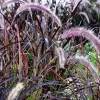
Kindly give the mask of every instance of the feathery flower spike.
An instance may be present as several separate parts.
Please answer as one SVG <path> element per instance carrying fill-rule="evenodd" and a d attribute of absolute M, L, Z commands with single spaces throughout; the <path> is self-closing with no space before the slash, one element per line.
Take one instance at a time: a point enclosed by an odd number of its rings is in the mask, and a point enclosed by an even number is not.
<path fill-rule="evenodd" d="M 8 96 L 8 99 L 6 100 L 15 100 L 16 98 L 19 94 L 19 93 L 24 87 L 23 83 L 19 82 L 20 83 L 17 83 L 16 87 L 14 87 L 11 91 Z"/>
<path fill-rule="evenodd" d="M 100 54 L 100 39 L 93 34 L 93 31 L 82 28 L 73 28 L 69 30 L 65 30 L 63 34 L 61 36 L 62 40 L 63 39 L 70 37 L 76 36 L 80 36 L 84 37 L 91 42 L 98 54 L 99 52 Z"/>
<path fill-rule="evenodd" d="M 64 53 L 64 50 L 60 47 L 59 47 L 55 49 L 56 54 L 58 55 L 59 59 L 60 68 L 64 68 L 65 63 L 66 61 Z"/>
<path fill-rule="evenodd" d="M 92 63 L 87 60 L 87 59 L 82 56 L 83 57 L 74 56 L 76 57 L 72 57 L 67 60 L 70 62 L 74 61 L 75 62 L 79 62 L 85 65 L 85 66 L 92 74 L 95 80 L 95 82 L 99 83 L 100 78 L 99 80 L 99 78 L 97 69 L 94 67 Z"/>

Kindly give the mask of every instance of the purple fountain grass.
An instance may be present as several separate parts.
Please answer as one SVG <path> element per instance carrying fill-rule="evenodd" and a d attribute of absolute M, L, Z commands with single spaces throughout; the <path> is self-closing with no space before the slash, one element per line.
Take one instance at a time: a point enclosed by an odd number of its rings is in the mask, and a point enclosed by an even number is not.
<path fill-rule="evenodd" d="M 20 92 L 24 87 L 23 83 L 19 82 L 20 83 L 17 83 L 16 87 L 14 87 L 11 91 L 8 96 L 8 99 L 6 100 L 15 100 L 17 96 L 18 96 Z"/>
<path fill-rule="evenodd" d="M 57 55 L 59 58 L 59 60 L 60 68 L 64 68 L 65 63 L 66 61 L 64 53 L 64 50 L 60 47 L 59 47 L 55 49 L 55 51 Z"/>
<path fill-rule="evenodd" d="M 62 40 L 63 39 L 70 37 L 76 36 L 80 36 L 84 37 L 91 42 L 92 42 L 92 43 L 94 47 L 98 54 L 99 52 L 100 54 L 100 39 L 93 34 L 94 32 L 90 30 L 88 30 L 84 28 L 73 28 L 69 30 L 65 30 L 63 34 L 61 36 Z"/>
<path fill-rule="evenodd" d="M 0 12 L 0 25 L 1 29 L 4 29 L 4 19 L 2 14 Z"/>
<path fill-rule="evenodd" d="M 37 3 L 29 3 L 25 4 L 21 6 L 17 9 L 17 11 L 15 15 L 15 17 L 20 13 L 28 9 L 32 9 L 30 8 L 40 10 L 46 13 L 51 17 L 52 17 L 54 21 L 59 25 L 57 26 L 61 26 L 62 25 L 60 20 L 50 9 L 45 6 L 41 5 Z"/>
<path fill-rule="evenodd" d="M 84 57 L 83 56 L 79 57 L 80 56 L 74 56 L 76 57 L 71 57 L 67 60 L 70 62 L 74 62 L 72 61 L 77 62 L 79 62 L 85 65 L 85 66 L 92 74 L 95 80 L 95 82 L 99 83 L 99 79 L 100 80 L 98 75 L 98 71 L 93 65 L 93 64 Z"/>

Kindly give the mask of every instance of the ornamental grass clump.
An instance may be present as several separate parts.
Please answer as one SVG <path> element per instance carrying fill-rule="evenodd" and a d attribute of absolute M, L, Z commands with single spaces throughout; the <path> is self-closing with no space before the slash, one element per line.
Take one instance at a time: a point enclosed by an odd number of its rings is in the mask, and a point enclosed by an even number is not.
<path fill-rule="evenodd" d="M 28 2 L 28 0 L 5 0 L 0 9 L 0 19 L 2 23 L 0 25 L 0 64 L 1 68 L 0 73 L 0 100 L 30 100 L 71 100 L 72 98 L 75 100 L 79 99 L 80 100 L 88 100 L 90 97 L 94 100 L 98 100 L 100 97 L 100 81 L 99 72 L 96 65 L 97 63 L 100 64 L 99 58 L 100 48 L 100 40 L 95 34 L 95 30 L 94 32 L 88 29 L 88 25 L 86 30 L 84 27 L 84 23 L 82 19 L 74 19 L 76 17 L 77 13 L 82 15 L 82 18 L 86 17 L 88 24 L 91 24 L 90 18 L 83 12 L 79 13 L 80 9 L 77 8 L 81 4 L 81 0 L 78 0 L 74 5 L 69 2 L 63 4 L 67 7 L 62 6 L 63 2 L 56 2 L 56 0 L 52 1 L 52 0 L 46 4 L 41 4 L 38 0 L 34 0 L 34 2 Z M 80 22 L 79 26 L 75 22 L 75 20 Z M 63 11 L 63 14 L 59 12 L 59 7 L 61 7 L 60 11 Z M 90 41 L 95 49 L 95 51 L 90 44 Z M 95 56 L 95 55 L 98 56 L 98 61 Z M 68 13 L 64 14 L 66 10 Z M 53 1 L 55 3 L 52 5 Z M 11 8 L 8 10 L 9 6 Z M 91 56 L 92 60 L 89 57 Z M 49 5 L 49 7 L 46 6 Z M 80 27 L 83 26 L 83 28 Z M 54 7 L 54 12 L 53 10 Z"/>

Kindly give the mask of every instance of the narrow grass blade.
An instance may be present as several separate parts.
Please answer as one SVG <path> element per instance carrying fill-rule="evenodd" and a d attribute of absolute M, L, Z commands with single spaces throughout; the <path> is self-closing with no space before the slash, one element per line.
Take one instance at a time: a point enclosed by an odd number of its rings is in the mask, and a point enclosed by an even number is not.
<path fill-rule="evenodd" d="M 23 52 L 22 53 L 22 57 L 24 65 L 24 70 L 25 76 L 27 79 L 28 71 L 28 62 L 26 54 Z"/>

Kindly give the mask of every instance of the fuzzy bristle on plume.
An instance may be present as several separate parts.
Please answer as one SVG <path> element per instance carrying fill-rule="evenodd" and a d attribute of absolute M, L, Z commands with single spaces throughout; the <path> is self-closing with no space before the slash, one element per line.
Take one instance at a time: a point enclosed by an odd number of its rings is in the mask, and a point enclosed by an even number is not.
<path fill-rule="evenodd" d="M 19 93 L 24 87 L 23 83 L 19 82 L 20 83 L 17 83 L 16 87 L 13 88 L 9 94 L 7 100 L 15 100 L 16 98 L 19 94 Z"/>
<path fill-rule="evenodd" d="M 93 31 L 82 28 L 73 28 L 69 30 L 65 30 L 61 36 L 62 40 L 63 39 L 70 37 L 76 36 L 80 36 L 84 37 L 91 42 L 98 54 L 99 52 L 100 54 L 100 39 L 99 38 L 95 36 Z"/>
<path fill-rule="evenodd" d="M 100 78 L 99 80 L 99 78 L 97 69 L 93 66 L 93 64 L 84 57 L 83 56 L 79 57 L 80 56 L 74 56 L 76 57 L 71 57 L 68 59 L 66 59 L 70 62 L 79 62 L 85 65 L 84 67 L 85 67 L 90 71 L 93 76 L 95 80 L 95 82 L 99 83 Z"/>

